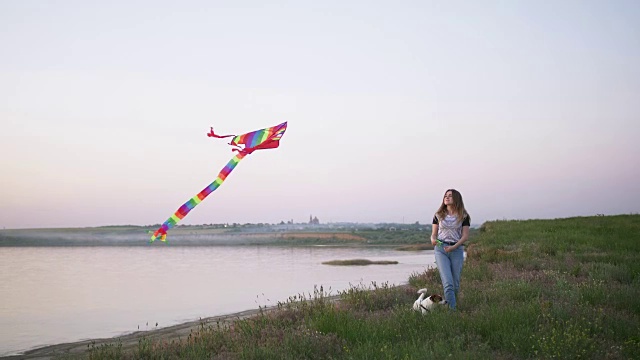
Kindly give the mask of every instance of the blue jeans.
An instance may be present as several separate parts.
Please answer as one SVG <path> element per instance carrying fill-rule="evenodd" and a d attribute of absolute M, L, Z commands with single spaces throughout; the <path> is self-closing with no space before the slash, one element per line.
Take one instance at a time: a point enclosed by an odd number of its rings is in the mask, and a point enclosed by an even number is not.
<path fill-rule="evenodd" d="M 464 258 L 464 246 L 461 246 L 449 253 L 445 252 L 443 246 L 438 245 L 434 249 L 435 258 L 443 286 L 445 299 L 448 303 L 451 309 L 456 309 L 456 298 L 460 285 L 460 281 Z"/>

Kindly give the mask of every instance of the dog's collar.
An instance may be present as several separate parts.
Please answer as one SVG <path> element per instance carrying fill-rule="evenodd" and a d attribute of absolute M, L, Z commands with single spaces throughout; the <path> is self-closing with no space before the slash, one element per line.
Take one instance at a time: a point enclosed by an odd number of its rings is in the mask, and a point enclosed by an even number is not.
<path fill-rule="evenodd" d="M 421 304 L 420 303 L 420 307 L 425 310 L 428 311 L 429 311 L 431 310 L 427 308 Z"/>

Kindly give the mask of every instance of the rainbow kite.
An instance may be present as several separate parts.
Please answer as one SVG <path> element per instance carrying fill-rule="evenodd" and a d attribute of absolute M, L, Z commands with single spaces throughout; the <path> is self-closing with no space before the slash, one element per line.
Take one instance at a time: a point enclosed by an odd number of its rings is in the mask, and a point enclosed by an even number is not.
<path fill-rule="evenodd" d="M 245 156 L 257 150 L 277 148 L 280 140 L 287 128 L 287 121 L 276 126 L 240 135 L 218 135 L 214 133 L 213 127 L 207 135 L 210 137 L 220 138 L 233 137 L 229 145 L 235 146 L 233 150 L 238 152 L 219 173 L 216 179 L 199 193 L 185 203 L 153 233 L 150 242 L 155 241 L 159 236 L 161 241 L 166 241 L 167 231 L 173 227 L 191 211 L 196 206 L 220 186 L 235 167 Z"/>

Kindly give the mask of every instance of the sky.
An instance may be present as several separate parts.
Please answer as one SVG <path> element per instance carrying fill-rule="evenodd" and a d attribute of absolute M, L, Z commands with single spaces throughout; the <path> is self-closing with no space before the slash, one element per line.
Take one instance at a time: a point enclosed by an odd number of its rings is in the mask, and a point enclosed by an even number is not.
<path fill-rule="evenodd" d="M 311 214 L 322 222 L 430 222 L 447 188 L 459 189 L 474 224 L 497 219 L 530 219 L 638 213 L 640 209 L 640 21 L 640 2 L 634 1 L 224 1 L 39 1 L 3 0 L 0 9 L 0 228 L 30 228 L 160 224 L 214 179 L 233 154 L 225 141 L 206 137 L 210 127 L 223 134 L 240 134 L 289 121 L 279 149 L 259 151 L 245 158 L 221 186 L 183 220 L 182 224 L 307 222 Z"/>

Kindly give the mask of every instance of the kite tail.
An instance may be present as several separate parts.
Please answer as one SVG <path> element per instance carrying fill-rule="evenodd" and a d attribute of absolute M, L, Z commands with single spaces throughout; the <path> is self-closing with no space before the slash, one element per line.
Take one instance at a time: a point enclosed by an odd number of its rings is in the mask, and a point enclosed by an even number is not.
<path fill-rule="evenodd" d="M 207 135 L 208 137 L 223 138 L 231 137 L 235 137 L 237 135 L 219 135 L 214 133 L 213 126 L 212 128 L 211 126 L 210 131 Z"/>
<path fill-rule="evenodd" d="M 167 231 L 177 224 L 182 219 L 197 205 L 201 202 L 211 193 L 217 189 L 240 161 L 250 153 L 241 151 L 232 158 L 220 172 L 215 180 L 194 197 L 190 199 L 185 203 L 152 234 L 150 242 L 154 242 L 158 237 L 162 241 L 166 241 Z"/>

